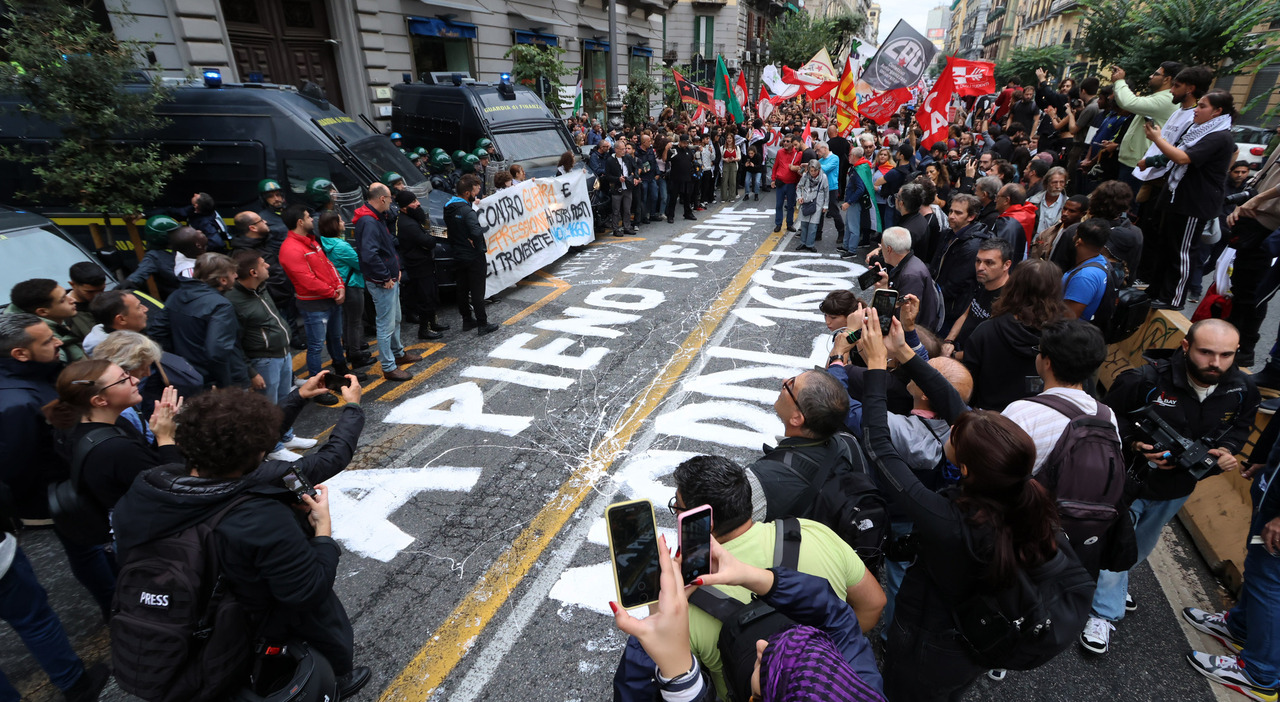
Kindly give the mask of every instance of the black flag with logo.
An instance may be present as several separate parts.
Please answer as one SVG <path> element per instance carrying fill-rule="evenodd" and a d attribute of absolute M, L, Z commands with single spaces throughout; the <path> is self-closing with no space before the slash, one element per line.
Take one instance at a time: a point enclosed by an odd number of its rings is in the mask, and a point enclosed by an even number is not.
<path fill-rule="evenodd" d="M 706 94 L 696 85 L 682 76 L 679 72 L 673 69 L 674 80 L 677 87 L 678 93 L 682 102 L 697 106 L 701 106 L 705 109 L 714 112 L 714 105 L 708 99 Z"/>
<path fill-rule="evenodd" d="M 933 44 L 904 21 L 900 20 L 872 58 L 861 79 L 877 90 L 888 91 L 903 87 L 910 88 L 916 85 L 932 61 L 937 50 Z"/>

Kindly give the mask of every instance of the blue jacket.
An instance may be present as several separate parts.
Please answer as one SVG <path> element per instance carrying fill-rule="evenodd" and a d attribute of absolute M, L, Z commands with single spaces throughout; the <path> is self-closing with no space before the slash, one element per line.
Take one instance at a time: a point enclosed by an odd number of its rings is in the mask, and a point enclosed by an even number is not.
<path fill-rule="evenodd" d="M 860 678 L 883 695 L 884 684 L 869 642 L 860 627 L 853 609 L 835 594 L 829 582 L 822 578 L 781 567 L 776 567 L 774 588 L 761 599 L 799 624 L 811 626 L 823 630 Z M 651 702 L 662 699 L 654 675 L 656 666 L 635 637 L 629 637 L 614 678 L 614 702 Z M 715 698 L 715 689 L 704 669 L 702 692 L 693 702 L 712 702 Z"/>
<path fill-rule="evenodd" d="M 171 338 L 172 352 L 182 357 L 201 373 L 206 386 L 214 385 L 224 388 L 245 384 L 248 380 L 247 366 L 239 346 L 240 327 L 233 303 L 207 283 L 194 279 L 183 279 L 180 288 L 167 299 L 165 309 L 168 319 L 168 332 Z"/>
<path fill-rule="evenodd" d="M 360 270 L 367 284 L 379 285 L 398 278 L 402 270 L 395 240 L 382 216 L 375 210 L 366 204 L 355 210 L 353 221 L 355 232 L 355 248 L 359 258 Z"/>
<path fill-rule="evenodd" d="M 0 358 L 0 454 L 6 458 L 0 465 L 0 489 L 5 485 L 10 489 L 17 516 L 34 519 L 48 517 L 47 483 L 67 478 L 70 469 L 56 451 L 53 431 L 41 412 L 43 406 L 57 397 L 54 383 L 62 368 L 62 363 L 22 362 L 9 357 Z"/>

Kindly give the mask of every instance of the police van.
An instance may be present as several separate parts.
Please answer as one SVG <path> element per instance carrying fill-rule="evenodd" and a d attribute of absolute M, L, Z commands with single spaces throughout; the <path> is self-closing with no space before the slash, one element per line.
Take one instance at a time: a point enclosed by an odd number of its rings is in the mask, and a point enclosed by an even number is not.
<path fill-rule="evenodd" d="M 210 193 L 221 216 L 230 218 L 243 209 L 260 209 L 257 186 L 264 178 L 280 182 L 289 201 L 302 203 L 309 182 L 316 178 L 329 179 L 337 189 L 336 206 L 348 221 L 363 199 L 365 188 L 389 171 L 402 175 L 408 187 L 425 200 L 431 188 L 426 178 L 390 141 L 363 118 L 352 118 L 331 104 L 319 89 L 270 84 L 223 84 L 217 71 L 206 71 L 203 84 L 185 82 L 175 89 L 172 99 L 156 109 L 169 123 L 153 133 L 121 136 L 120 142 L 159 141 L 165 154 L 196 152 L 147 207 L 179 207 L 189 204 L 194 192 Z M 102 216 L 81 212 L 70 202 L 24 200 L 23 193 L 36 192 L 39 184 L 29 166 L 0 162 L 0 202 L 13 203 L 46 216 L 72 233 L 84 246 L 91 246 L 88 224 L 103 222 Z M 40 152 L 61 136 L 58 127 L 22 112 L 21 97 L 0 94 L 0 145 Z M 118 248 L 132 248 L 117 231 Z M 112 225 L 124 225 L 123 219 L 113 215 Z M 143 84 L 125 90 L 145 90 Z"/>
<path fill-rule="evenodd" d="M 463 74 L 455 73 L 424 73 L 425 83 L 404 83 L 392 85 L 392 129 L 402 135 L 404 146 L 409 149 L 439 147 L 450 153 L 457 149 L 472 150 L 480 138 L 492 139 L 500 163 L 521 165 L 528 177 L 553 177 L 562 154 L 567 151 L 576 153 L 572 138 L 560 117 L 544 104 L 534 91 L 525 86 L 513 84 L 506 73 L 498 83 L 480 83 Z"/>

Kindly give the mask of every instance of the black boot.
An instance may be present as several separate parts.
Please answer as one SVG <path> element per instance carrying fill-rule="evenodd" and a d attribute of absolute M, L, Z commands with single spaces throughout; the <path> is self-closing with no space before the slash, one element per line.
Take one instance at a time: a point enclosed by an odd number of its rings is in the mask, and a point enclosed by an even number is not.
<path fill-rule="evenodd" d="M 439 339 L 443 337 L 443 334 L 432 329 L 427 321 L 424 319 L 419 325 L 417 335 L 417 339 L 430 340 Z"/>
<path fill-rule="evenodd" d="M 450 329 L 450 325 L 439 322 L 438 314 L 431 315 L 429 325 L 432 331 L 441 332 Z"/>
<path fill-rule="evenodd" d="M 333 366 L 333 373 L 340 377 L 344 377 L 348 375 L 354 375 L 359 383 L 364 383 L 367 379 L 367 374 L 353 370 L 345 364 L 339 364 L 335 363 Z"/>
<path fill-rule="evenodd" d="M 371 671 L 369 667 L 360 666 L 355 668 L 348 674 L 342 676 L 338 676 L 335 681 L 339 688 L 339 700 L 346 700 L 358 693 L 371 678 Z"/>
<path fill-rule="evenodd" d="M 86 669 L 69 690 L 64 693 L 68 702 L 92 702 L 98 700 L 100 693 L 110 677 L 109 667 L 102 663 L 98 663 Z"/>

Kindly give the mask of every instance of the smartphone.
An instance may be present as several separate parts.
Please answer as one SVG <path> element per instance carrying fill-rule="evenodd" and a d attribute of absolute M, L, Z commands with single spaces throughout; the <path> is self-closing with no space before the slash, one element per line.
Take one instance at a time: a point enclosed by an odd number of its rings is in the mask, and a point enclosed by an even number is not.
<path fill-rule="evenodd" d="M 861 290 L 868 290 L 874 287 L 874 284 L 878 281 L 880 268 L 877 266 L 872 266 L 865 272 L 857 277 L 857 282 Z"/>
<path fill-rule="evenodd" d="M 1146 124 L 1150 124 L 1154 125 L 1155 123 L 1153 118 L 1146 116 L 1143 117 L 1144 121 Z"/>
<path fill-rule="evenodd" d="M 660 586 L 660 568 L 656 527 L 652 504 L 649 500 L 637 500 L 608 505 L 605 515 L 611 556 L 619 604 L 626 610 L 658 602 Z"/>
<path fill-rule="evenodd" d="M 874 294 L 872 300 L 872 306 L 878 314 L 880 323 L 881 330 L 883 335 L 888 335 L 891 327 L 891 323 L 893 315 L 896 309 L 898 294 L 896 291 L 887 289 L 877 289 Z"/>
<path fill-rule="evenodd" d="M 679 545 L 682 556 L 681 565 L 683 582 L 687 585 L 695 579 L 711 572 L 711 555 L 712 509 L 710 505 L 704 505 L 681 513 L 678 518 Z"/>
<path fill-rule="evenodd" d="M 324 376 L 324 384 L 327 389 L 331 391 L 338 392 L 342 389 L 350 385 L 350 379 L 342 375 L 339 375 L 331 370 Z"/>
<path fill-rule="evenodd" d="M 295 469 L 291 468 L 284 476 L 283 479 L 285 486 L 294 493 L 298 501 L 302 503 L 302 497 L 304 494 L 314 498 L 317 494 L 316 490 L 302 474 Z"/>

